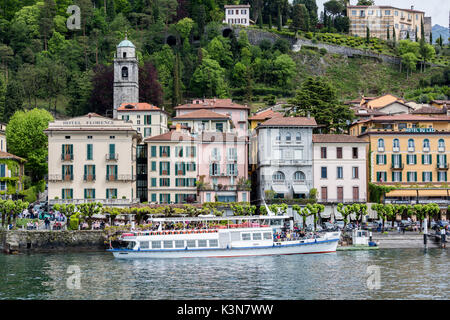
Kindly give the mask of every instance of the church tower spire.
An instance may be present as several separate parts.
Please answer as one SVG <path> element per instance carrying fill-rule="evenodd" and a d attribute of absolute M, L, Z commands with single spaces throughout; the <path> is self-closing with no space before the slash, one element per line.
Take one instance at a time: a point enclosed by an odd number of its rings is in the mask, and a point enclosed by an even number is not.
<path fill-rule="evenodd" d="M 127 39 L 127 31 L 125 34 L 125 38 L 117 47 L 114 62 L 114 88 L 113 117 L 117 119 L 117 109 L 124 103 L 139 103 L 138 61 L 136 55 L 136 49 L 133 43 Z"/>

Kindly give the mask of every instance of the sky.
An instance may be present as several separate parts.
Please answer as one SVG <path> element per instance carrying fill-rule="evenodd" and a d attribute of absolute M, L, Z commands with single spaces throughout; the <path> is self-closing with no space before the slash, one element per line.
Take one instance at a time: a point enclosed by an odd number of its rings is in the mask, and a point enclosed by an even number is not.
<path fill-rule="evenodd" d="M 449 27 L 449 20 L 450 0 L 375 0 L 375 5 L 387 5 L 400 8 L 406 9 L 411 7 L 411 5 L 414 5 L 414 9 L 426 12 L 425 13 L 425 16 L 432 16 L 432 25 L 438 24 L 445 27 Z M 329 0 L 316 0 L 319 9 L 318 10 L 319 16 L 321 11 L 323 11 L 323 3 Z M 350 0 L 351 5 L 356 5 L 357 0 Z"/>

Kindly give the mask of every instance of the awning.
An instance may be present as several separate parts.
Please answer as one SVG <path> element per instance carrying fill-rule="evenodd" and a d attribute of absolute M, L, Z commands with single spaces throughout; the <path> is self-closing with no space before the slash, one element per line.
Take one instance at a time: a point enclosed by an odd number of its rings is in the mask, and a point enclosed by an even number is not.
<path fill-rule="evenodd" d="M 417 194 L 416 190 L 405 190 L 397 189 L 399 190 L 395 190 L 388 192 L 390 193 L 386 193 L 386 197 L 416 197 L 417 195 Z"/>
<path fill-rule="evenodd" d="M 447 189 L 438 189 L 434 190 L 430 189 L 426 190 L 422 189 L 414 190 L 403 190 L 399 189 L 397 190 L 393 190 L 386 194 L 386 197 L 417 197 L 417 195 L 420 197 L 446 197 L 448 196 Z"/>
<path fill-rule="evenodd" d="M 435 190 L 419 190 L 418 195 L 419 193 L 419 197 L 447 197 L 450 192 L 448 193 L 447 194 L 447 189 L 440 189 Z"/>
<path fill-rule="evenodd" d="M 274 191 L 279 194 L 284 194 L 289 192 L 289 191 L 286 185 L 282 184 L 273 184 L 272 187 L 273 191 Z"/>
<path fill-rule="evenodd" d="M 325 206 L 324 211 L 320 213 L 320 214 L 322 218 L 330 218 L 333 211 L 333 209 L 329 206 Z"/>
<path fill-rule="evenodd" d="M 308 194 L 309 192 L 309 191 L 306 185 L 302 184 L 293 184 L 293 189 L 295 194 Z"/>

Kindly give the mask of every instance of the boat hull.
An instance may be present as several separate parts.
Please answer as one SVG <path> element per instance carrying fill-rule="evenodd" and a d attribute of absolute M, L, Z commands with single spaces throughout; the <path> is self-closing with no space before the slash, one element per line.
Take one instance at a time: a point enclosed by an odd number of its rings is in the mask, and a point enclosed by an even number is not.
<path fill-rule="evenodd" d="M 304 254 L 330 253 L 335 252 L 338 244 L 338 239 L 332 239 L 328 240 L 308 243 L 283 244 L 263 247 L 252 247 L 216 249 L 189 249 L 167 250 L 127 250 L 113 249 L 107 250 L 113 253 L 114 257 L 120 259 L 128 259 L 151 258 L 155 259 L 168 258 L 202 258 L 207 257 L 211 258 L 257 256 L 281 255 Z"/>

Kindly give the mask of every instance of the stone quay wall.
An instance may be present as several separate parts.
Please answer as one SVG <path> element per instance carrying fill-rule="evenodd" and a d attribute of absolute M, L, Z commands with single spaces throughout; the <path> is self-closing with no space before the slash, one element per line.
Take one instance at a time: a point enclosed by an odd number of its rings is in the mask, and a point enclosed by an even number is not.
<path fill-rule="evenodd" d="M 372 238 L 378 245 L 380 249 L 389 248 L 424 248 L 424 241 L 423 234 L 412 234 L 408 232 L 403 235 L 401 232 L 400 234 L 390 233 L 386 235 L 374 232 Z M 440 248 L 440 243 L 435 241 L 429 237 L 427 239 L 427 248 Z"/>
<path fill-rule="evenodd" d="M 32 230 L 28 231 L 24 230 L 0 230 L 0 251 L 7 253 L 13 253 L 18 252 L 22 253 L 29 252 L 62 251 L 92 251 L 105 250 L 103 231 L 95 230 L 79 230 L 75 231 L 65 230 L 58 231 L 42 230 Z"/>

